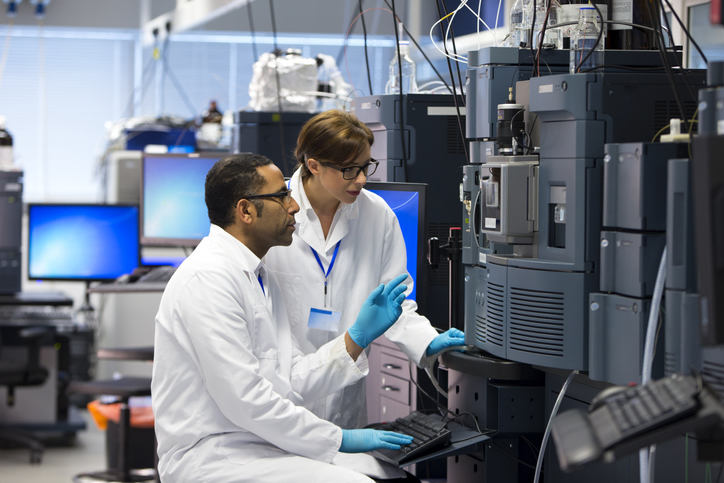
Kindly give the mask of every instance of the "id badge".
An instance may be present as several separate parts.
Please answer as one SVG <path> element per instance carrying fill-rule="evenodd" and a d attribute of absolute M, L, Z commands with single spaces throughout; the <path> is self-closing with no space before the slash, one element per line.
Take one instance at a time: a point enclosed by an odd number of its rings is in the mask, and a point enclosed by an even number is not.
<path fill-rule="evenodd" d="M 334 332 L 337 332 L 339 328 L 341 317 L 341 312 L 324 309 L 311 308 L 308 324 L 308 327 L 316 329 Z"/>

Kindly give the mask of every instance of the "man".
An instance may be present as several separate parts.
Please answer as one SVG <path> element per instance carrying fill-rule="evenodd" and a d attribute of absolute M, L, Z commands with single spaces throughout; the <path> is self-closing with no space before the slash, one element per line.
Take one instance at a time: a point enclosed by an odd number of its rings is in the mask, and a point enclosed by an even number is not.
<path fill-rule="evenodd" d="M 175 273 L 164 292 L 156 319 L 155 350 L 152 387 L 161 480 L 174 483 L 193 482 L 372 482 L 362 474 L 331 463 L 340 452 L 358 453 L 380 448 L 397 448 L 412 441 L 408 436 L 370 429 L 344 430 L 311 414 L 302 405 L 361 379 L 368 371 L 364 347 L 384 332 L 398 319 L 404 299 L 404 275 L 374 290 L 361 310 L 356 323 L 343 335 L 320 348 L 316 353 L 303 356 L 293 341 L 281 295 L 273 277 L 265 271 L 261 260 L 271 246 L 290 245 L 298 206 L 287 189 L 281 171 L 262 155 L 242 154 L 225 157 L 213 166 L 206 177 L 206 202 L 211 225 L 210 233 Z"/>

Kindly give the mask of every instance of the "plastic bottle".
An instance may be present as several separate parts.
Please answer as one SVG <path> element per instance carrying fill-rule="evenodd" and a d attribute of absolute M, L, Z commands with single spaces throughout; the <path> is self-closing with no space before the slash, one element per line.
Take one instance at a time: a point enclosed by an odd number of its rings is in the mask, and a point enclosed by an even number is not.
<path fill-rule="evenodd" d="M 399 49 L 402 66 L 402 93 L 413 93 L 418 91 L 418 87 L 416 81 L 416 68 L 415 63 L 409 55 L 409 41 L 399 41 Z M 396 51 L 389 65 L 389 79 L 386 85 L 386 94 L 399 94 L 400 90 L 398 58 Z"/>
<path fill-rule="evenodd" d="M 576 73 L 582 71 L 587 71 L 593 68 L 603 65 L 603 60 L 604 38 L 599 39 L 599 34 L 602 26 L 600 18 L 595 8 L 591 6 L 580 7 L 579 14 L 578 23 L 572 33 L 569 63 L 569 73 Z"/>
<path fill-rule="evenodd" d="M 532 0 L 526 8 L 527 16 L 526 22 L 529 28 L 533 21 L 533 5 L 535 2 L 535 25 L 533 32 L 532 47 L 538 48 L 542 28 L 547 14 L 547 23 L 542 44 L 543 48 L 554 48 L 558 49 L 562 48 L 563 40 L 562 30 L 558 26 L 561 8 L 560 3 L 556 0 L 536 0 L 534 3 Z"/>
<path fill-rule="evenodd" d="M 513 47 L 526 47 L 528 44 L 528 37 L 530 29 L 530 25 L 526 23 L 525 9 L 528 2 L 521 0 L 516 0 L 511 10 L 510 17 L 510 30 L 509 45 Z"/>
<path fill-rule="evenodd" d="M 10 133 L 5 128 L 5 117 L 0 114 L 0 170 L 7 170 L 14 169 L 13 146 L 13 139 Z"/>

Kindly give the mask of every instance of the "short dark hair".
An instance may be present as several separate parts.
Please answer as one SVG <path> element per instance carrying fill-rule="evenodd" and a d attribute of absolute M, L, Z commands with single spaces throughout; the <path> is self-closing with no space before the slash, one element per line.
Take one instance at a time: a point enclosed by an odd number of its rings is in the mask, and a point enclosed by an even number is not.
<path fill-rule="evenodd" d="M 250 153 L 242 153 L 227 156 L 216 162 L 206 175 L 205 188 L 205 198 L 210 222 L 223 228 L 230 226 L 234 221 L 234 211 L 238 201 L 252 195 L 257 194 L 265 183 L 265 179 L 258 172 L 259 167 L 273 164 L 272 160 L 264 156 Z M 261 203 L 255 204 L 259 216 L 261 216 Z"/>

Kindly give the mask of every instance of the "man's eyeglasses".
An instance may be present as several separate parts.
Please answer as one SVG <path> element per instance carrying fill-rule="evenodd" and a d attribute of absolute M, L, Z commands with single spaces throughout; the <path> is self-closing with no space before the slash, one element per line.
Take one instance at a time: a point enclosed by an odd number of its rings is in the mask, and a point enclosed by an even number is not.
<path fill-rule="evenodd" d="M 373 174 L 374 174 L 378 166 L 379 162 L 372 158 L 369 162 L 364 165 L 360 166 L 340 167 L 323 162 L 318 160 L 319 163 L 326 167 L 334 169 L 341 172 L 345 180 L 354 180 L 359 176 L 360 172 L 364 172 L 366 178 Z"/>
<path fill-rule="evenodd" d="M 288 189 L 283 191 L 275 193 L 262 194 L 254 195 L 247 196 L 242 199 L 252 199 L 276 198 L 287 205 L 291 200 L 291 195 L 292 189 Z"/>

